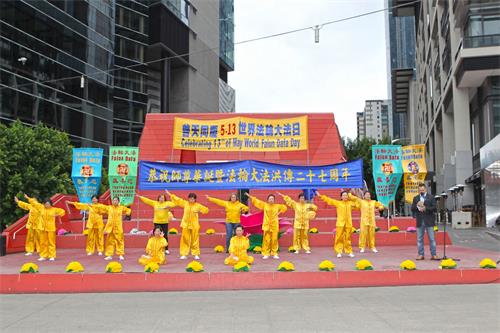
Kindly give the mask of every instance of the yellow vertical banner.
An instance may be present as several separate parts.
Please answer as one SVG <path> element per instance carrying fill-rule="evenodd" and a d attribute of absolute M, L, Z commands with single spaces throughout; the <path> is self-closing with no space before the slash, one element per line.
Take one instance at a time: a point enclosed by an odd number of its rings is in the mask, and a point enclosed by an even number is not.
<path fill-rule="evenodd" d="M 308 119 L 306 115 L 292 118 L 270 119 L 263 119 L 244 117 L 236 117 L 213 120 L 204 120 L 175 117 L 174 121 L 173 144 L 173 149 L 213 151 L 283 151 L 304 150 L 308 149 Z"/>
<path fill-rule="evenodd" d="M 402 149 L 402 165 L 404 172 L 405 202 L 412 203 L 413 198 L 418 194 L 418 184 L 423 182 L 426 178 L 427 172 L 425 157 L 425 145 L 421 144 L 415 145 L 404 146 Z"/>

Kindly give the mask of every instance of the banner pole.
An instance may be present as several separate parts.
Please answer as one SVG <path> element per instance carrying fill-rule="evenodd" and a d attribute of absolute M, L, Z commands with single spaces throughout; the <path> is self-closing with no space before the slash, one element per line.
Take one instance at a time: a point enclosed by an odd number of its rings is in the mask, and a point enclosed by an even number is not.
<path fill-rule="evenodd" d="M 83 211 L 82 224 L 82 234 L 85 229 L 86 215 L 86 211 Z"/>
<path fill-rule="evenodd" d="M 388 207 L 387 223 L 387 230 L 389 230 L 390 226 L 390 209 L 391 211 L 390 207 L 390 203 Z"/>

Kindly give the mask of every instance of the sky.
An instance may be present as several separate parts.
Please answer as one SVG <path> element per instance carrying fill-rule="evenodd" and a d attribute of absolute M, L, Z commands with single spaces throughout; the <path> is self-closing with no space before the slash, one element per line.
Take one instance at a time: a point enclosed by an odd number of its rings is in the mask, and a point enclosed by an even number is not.
<path fill-rule="evenodd" d="M 235 46 L 235 71 L 229 74 L 229 83 L 236 91 L 236 113 L 333 112 L 341 135 L 356 138 L 356 112 L 363 111 L 365 99 L 387 99 L 386 47 L 385 36 L 385 11 L 364 17 L 325 26 L 320 30 L 320 43 L 314 43 L 314 33 L 313 29 L 282 36 Z M 235 18 L 235 42 L 320 24 L 326 22 L 384 8 L 384 0 L 234 0 Z"/>

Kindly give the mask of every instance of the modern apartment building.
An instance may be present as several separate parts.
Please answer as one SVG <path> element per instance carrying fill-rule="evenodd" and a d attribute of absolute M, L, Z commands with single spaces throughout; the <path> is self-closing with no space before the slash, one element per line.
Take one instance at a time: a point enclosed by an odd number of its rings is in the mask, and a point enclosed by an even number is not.
<path fill-rule="evenodd" d="M 385 19 L 387 52 L 388 94 L 388 99 L 391 100 L 390 106 L 393 119 L 392 136 L 395 139 L 408 140 L 406 129 L 408 120 L 405 112 L 401 112 L 401 107 L 394 101 L 400 101 L 402 96 L 408 96 L 408 79 L 413 79 L 415 64 L 415 20 L 413 16 L 400 16 L 394 15 L 393 10 L 387 10 Z M 385 0 L 386 8 L 391 8 L 395 6 L 395 0 Z M 393 96 L 399 95 L 399 98 L 393 98 Z M 396 90 L 396 83 L 400 84 Z"/>
<path fill-rule="evenodd" d="M 463 197 L 463 205 L 472 207 L 477 211 L 484 211 L 483 175 L 480 164 L 480 149 L 500 133 L 500 1 L 496 0 L 424 0 L 419 3 L 401 7 L 393 12 L 398 16 L 414 16 L 416 25 L 416 76 L 415 81 L 408 79 L 409 95 L 406 99 L 402 96 L 393 96 L 397 105 L 401 105 L 401 111 L 406 113 L 409 120 L 407 128 L 414 143 L 422 143 L 426 144 L 428 169 L 434 173 L 432 188 L 434 193 L 440 193 L 457 184 L 466 185 Z M 404 5 L 411 1 L 395 0 L 394 5 Z"/>
<path fill-rule="evenodd" d="M 145 114 L 152 112 L 234 112 L 234 91 L 227 83 L 228 72 L 234 70 L 234 8 L 232 0 L 5 0 L 0 2 L 0 120 L 7 123 L 18 118 L 26 124 L 41 122 L 67 132 L 75 146 L 89 146 L 106 148 L 110 145 L 137 145 L 144 125 Z"/>
<path fill-rule="evenodd" d="M 357 122 L 358 138 L 363 138 L 365 137 L 380 140 L 385 137 L 391 137 L 392 117 L 390 110 L 390 101 L 386 100 L 367 100 L 365 103 L 365 107 L 363 112 L 357 112 Z"/>

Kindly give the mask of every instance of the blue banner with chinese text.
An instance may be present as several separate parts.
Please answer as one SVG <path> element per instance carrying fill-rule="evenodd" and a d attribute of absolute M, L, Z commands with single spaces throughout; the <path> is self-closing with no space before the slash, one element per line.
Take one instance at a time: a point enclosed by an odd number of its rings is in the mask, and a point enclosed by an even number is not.
<path fill-rule="evenodd" d="M 378 201 L 382 203 L 384 206 L 388 207 L 390 202 L 394 201 L 396 196 L 397 192 L 403 173 L 401 161 L 402 159 L 402 147 L 399 145 L 372 145 L 372 162 L 374 182 Z"/>
<path fill-rule="evenodd" d="M 92 196 L 97 195 L 100 187 L 102 172 L 102 164 L 103 150 L 99 148 L 73 148 L 72 175 L 72 179 L 80 202 L 85 203 L 91 203 Z"/>
<path fill-rule="evenodd" d="M 263 188 L 296 188 L 300 189 L 315 188 L 363 188 L 363 163 L 361 159 L 350 162 L 321 166 L 295 166 L 275 164 L 251 160 L 243 161 L 201 164 L 183 164 L 140 161 L 139 168 L 139 190 L 160 190 L 167 189 L 171 190 L 204 189 L 229 189 L 246 188 L 250 189 Z"/>

